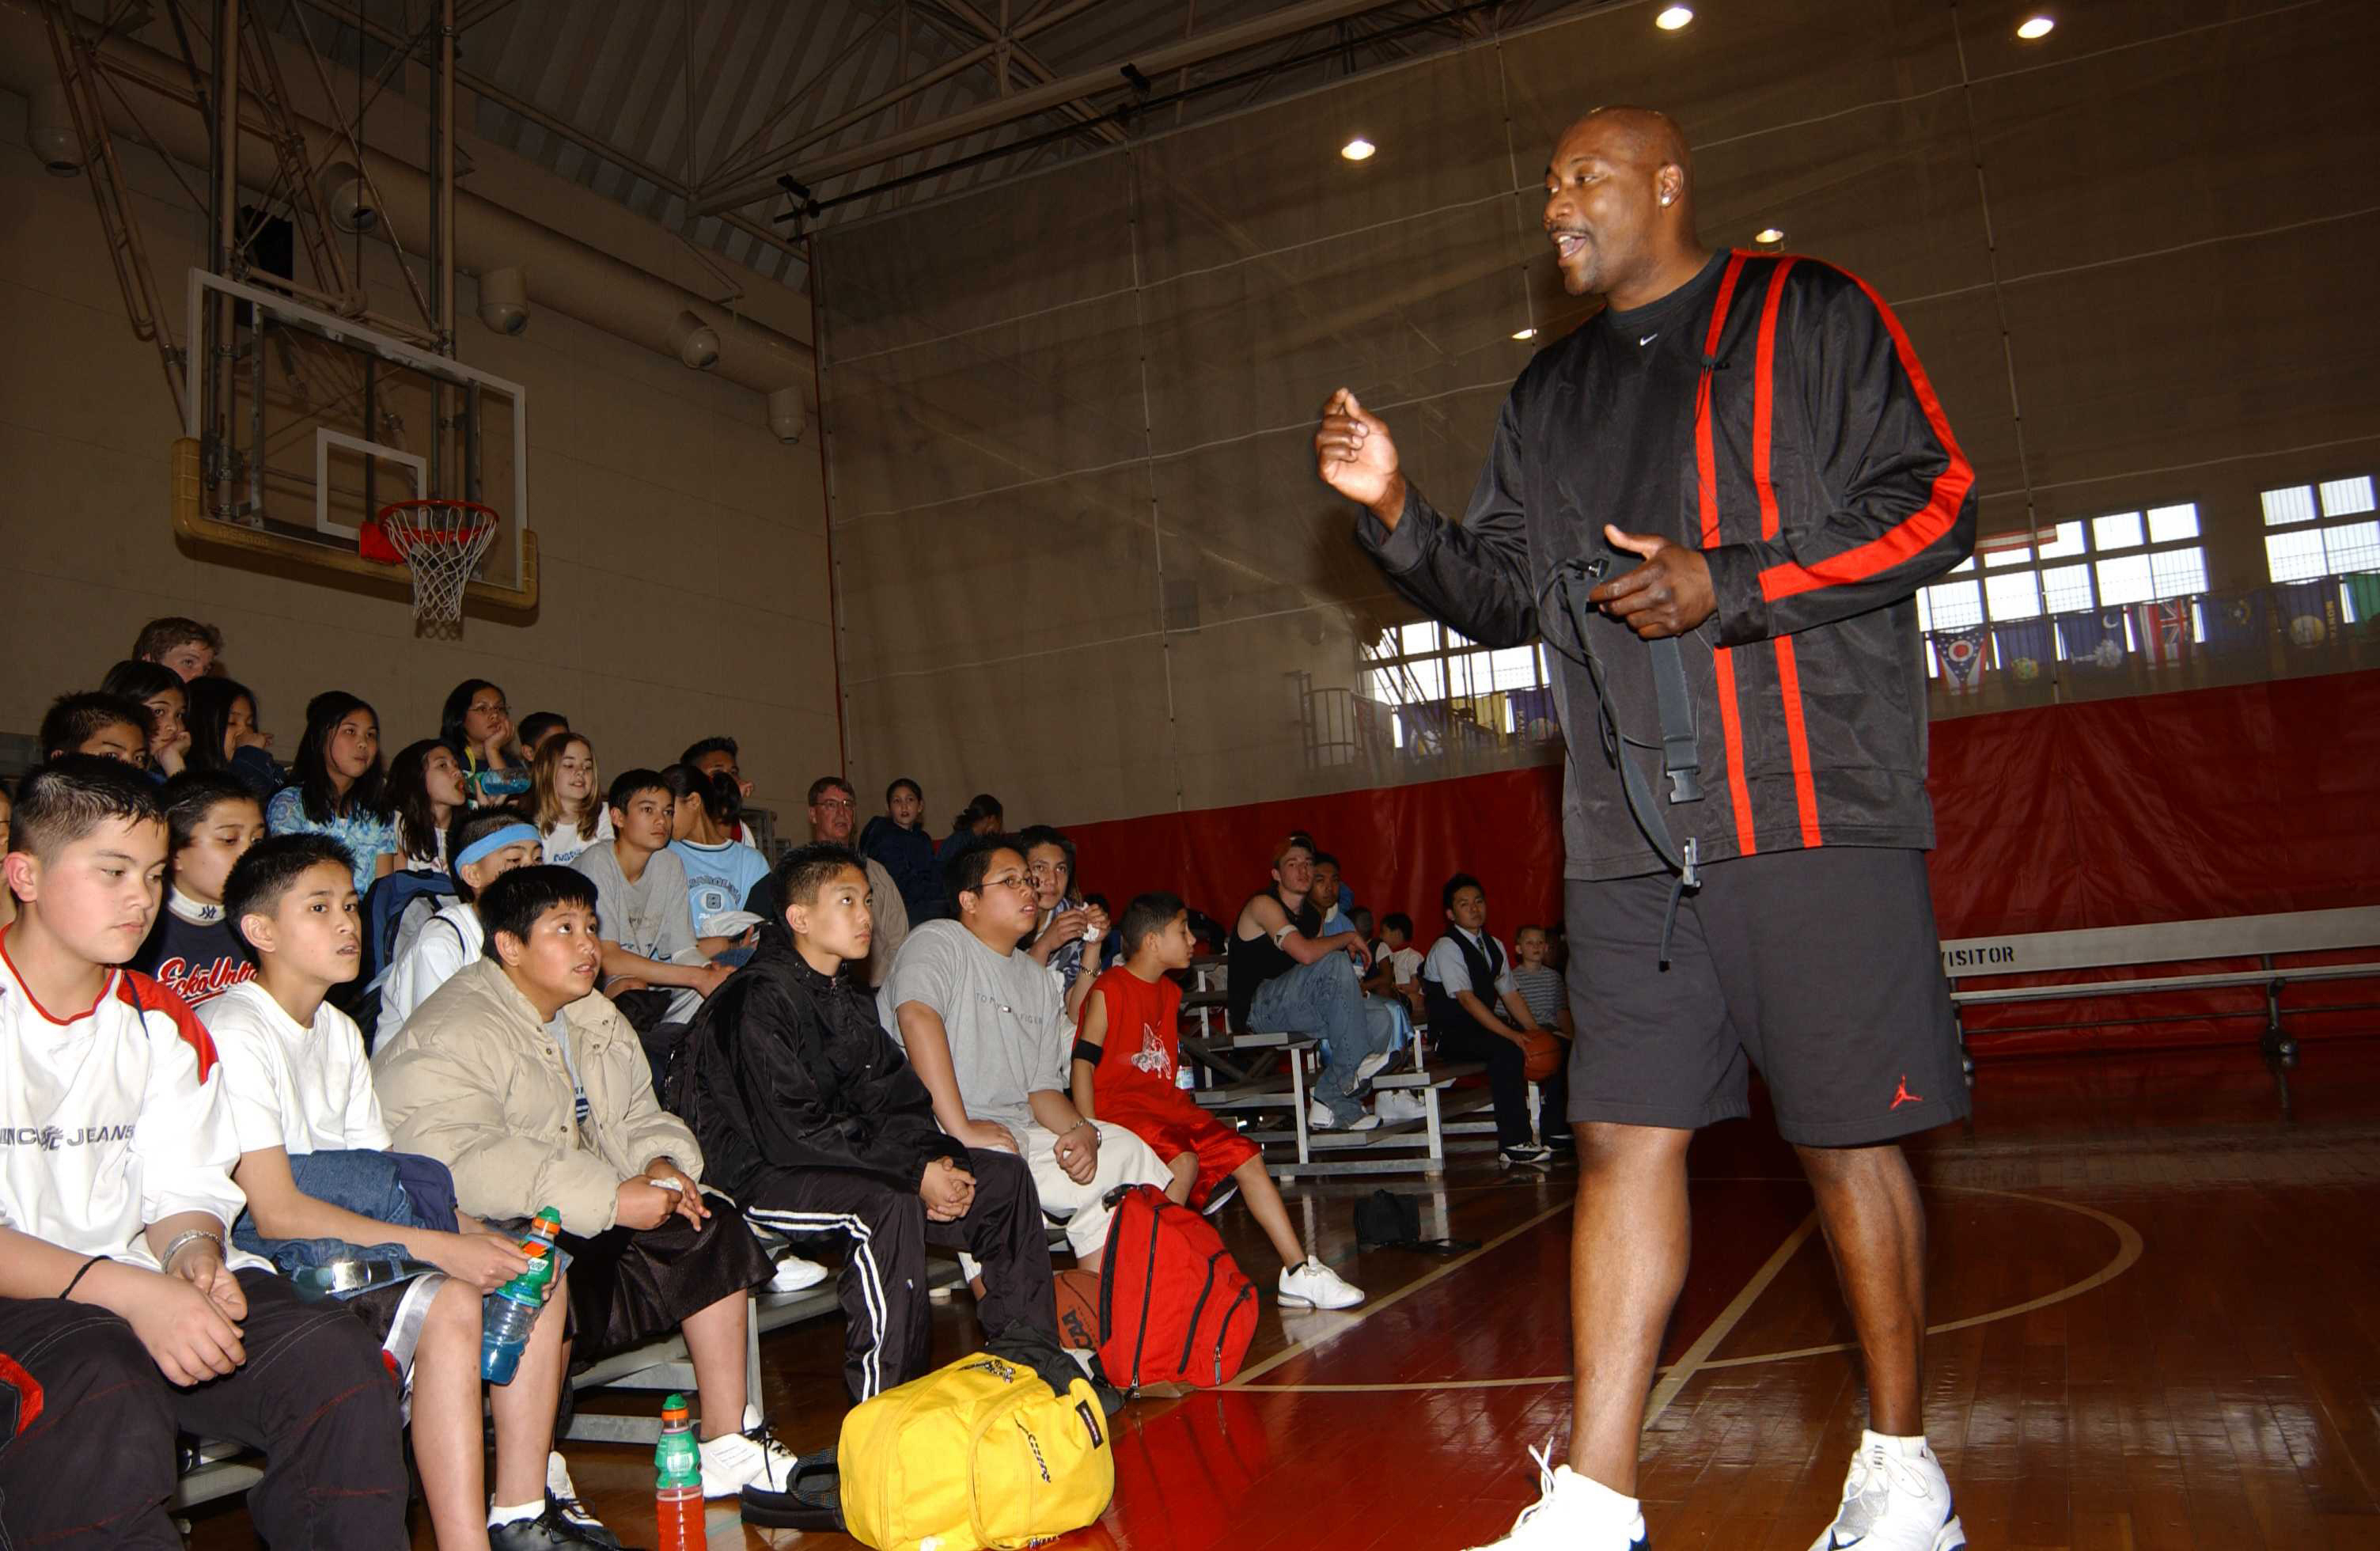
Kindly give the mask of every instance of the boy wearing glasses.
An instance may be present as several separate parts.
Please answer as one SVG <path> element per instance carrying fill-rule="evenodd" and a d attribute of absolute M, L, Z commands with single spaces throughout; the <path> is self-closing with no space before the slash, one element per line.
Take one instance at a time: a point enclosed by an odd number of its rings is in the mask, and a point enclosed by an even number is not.
<path fill-rule="evenodd" d="M 862 857 L 869 894 L 872 937 L 867 953 L 853 965 L 863 985 L 871 990 L 881 987 L 889 976 L 893 960 L 910 929 L 910 918 L 895 881 L 879 861 Z M 813 782 L 808 793 L 808 813 L 812 842 L 853 848 L 856 825 L 856 799 L 853 788 L 841 776 L 826 775 Z M 773 871 L 754 886 L 743 909 L 761 918 L 763 939 L 772 935 L 774 925 L 781 922 L 785 905 Z"/>
<path fill-rule="evenodd" d="M 928 1089 L 942 1130 L 968 1147 L 1010 1152 L 1024 1157 L 1045 1209 L 1069 1215 L 1064 1228 L 1081 1269 L 1099 1270 L 1111 1216 L 1103 1198 L 1120 1183 L 1170 1183 L 1172 1173 L 1144 1141 L 1121 1126 L 1085 1120 L 1069 1097 L 1073 1030 L 1054 978 L 1016 945 L 1038 923 L 1038 896 L 1017 837 L 991 833 L 950 859 L 944 870 L 958 918 L 925 923 L 910 935 L 880 997 L 880 1013 Z"/>

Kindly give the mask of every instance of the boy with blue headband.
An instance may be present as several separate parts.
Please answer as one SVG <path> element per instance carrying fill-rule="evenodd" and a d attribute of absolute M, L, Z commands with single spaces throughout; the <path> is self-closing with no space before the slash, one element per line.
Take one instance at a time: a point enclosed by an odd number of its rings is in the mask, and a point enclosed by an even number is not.
<path fill-rule="evenodd" d="M 383 1043 L 394 1036 L 415 1008 L 460 969 L 484 956 L 484 933 L 475 902 L 479 893 L 502 874 L 542 860 L 541 832 L 510 809 L 492 808 L 459 812 L 449 826 L 446 853 L 456 894 L 424 923 L 404 952 L 393 963 L 382 986 L 377 1038 Z"/>

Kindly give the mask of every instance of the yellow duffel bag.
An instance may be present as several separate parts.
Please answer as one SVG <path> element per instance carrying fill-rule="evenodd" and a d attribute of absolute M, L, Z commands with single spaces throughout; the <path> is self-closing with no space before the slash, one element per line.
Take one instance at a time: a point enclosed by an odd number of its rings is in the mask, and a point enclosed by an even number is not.
<path fill-rule="evenodd" d="M 1090 1524 L 1103 1513 L 1114 1490 L 1114 1468 L 1106 1419 L 1091 1384 L 1054 1347 L 1049 1350 L 1065 1368 L 1048 1375 L 1067 1384 L 1062 1395 L 1035 1367 L 988 1353 L 973 1355 L 875 1397 L 846 1414 L 837 1451 L 842 1509 L 847 1533 L 877 1551 L 975 1551 L 1029 1546 Z"/>

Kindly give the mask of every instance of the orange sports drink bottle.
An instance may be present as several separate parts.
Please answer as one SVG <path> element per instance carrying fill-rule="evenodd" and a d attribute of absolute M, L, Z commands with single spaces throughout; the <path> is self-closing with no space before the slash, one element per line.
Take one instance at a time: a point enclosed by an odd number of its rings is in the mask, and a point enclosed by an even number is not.
<path fill-rule="evenodd" d="M 660 1438 L 656 1450 L 656 1508 L 659 1551 L 700 1551 L 706 1544 L 700 1460 L 685 1396 L 673 1392 L 665 1400 Z"/>

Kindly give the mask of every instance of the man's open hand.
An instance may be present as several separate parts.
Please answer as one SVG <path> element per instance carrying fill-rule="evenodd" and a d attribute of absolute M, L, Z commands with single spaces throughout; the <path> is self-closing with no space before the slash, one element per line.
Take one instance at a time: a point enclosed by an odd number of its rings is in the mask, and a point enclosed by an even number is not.
<path fill-rule="evenodd" d="M 1676 636 L 1694 629 L 1716 611 L 1715 595 L 1707 562 L 1700 551 L 1682 546 L 1658 536 L 1629 534 L 1607 524 L 1604 533 L 1614 546 L 1644 557 L 1643 563 L 1593 589 L 1588 600 L 1646 639 Z"/>

